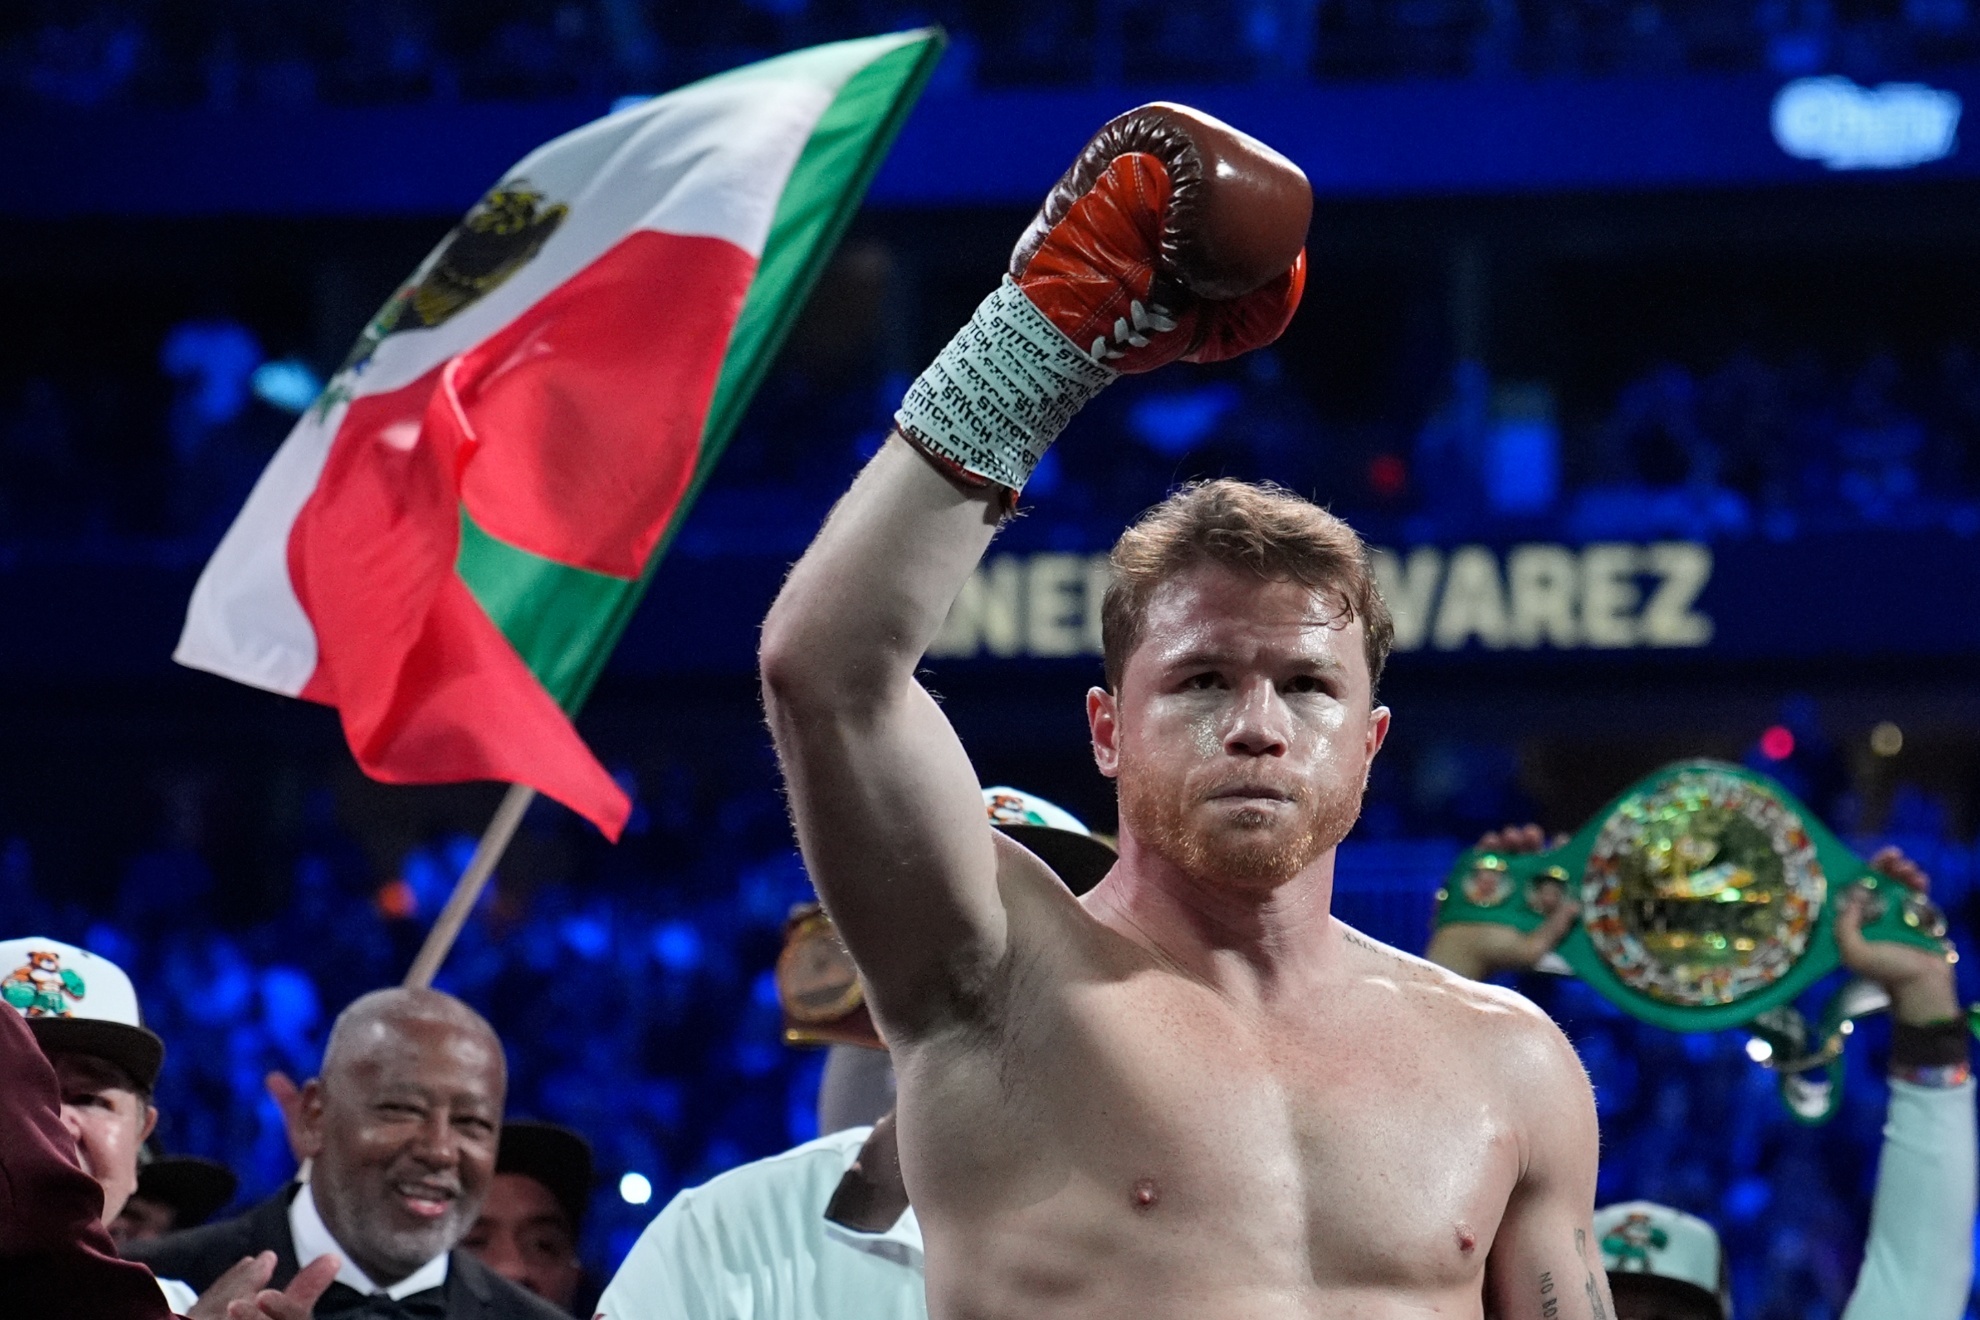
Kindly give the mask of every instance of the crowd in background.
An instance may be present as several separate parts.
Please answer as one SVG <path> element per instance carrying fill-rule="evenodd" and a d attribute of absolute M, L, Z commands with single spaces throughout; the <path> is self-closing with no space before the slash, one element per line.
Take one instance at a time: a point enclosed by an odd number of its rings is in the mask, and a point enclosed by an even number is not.
<path fill-rule="evenodd" d="M 766 0 L 699 8 L 632 0 L 359 0 L 328 7 L 295 0 L 29 0 L 0 15 L 0 95 L 18 105 L 77 107 L 128 104 L 204 106 L 363 104 L 613 95 L 656 90 L 795 46 L 937 21 L 949 28 L 954 46 L 942 76 L 951 85 L 1109 85 L 1153 77 L 1194 82 L 1419 77 L 1499 77 L 1767 69 L 1784 76 L 1834 70 L 1873 81 L 1973 57 L 1980 39 L 1970 0 L 1411 0 L 1096 0 L 986 4 L 965 0 Z"/>
<path fill-rule="evenodd" d="M 784 1049 L 771 971 L 787 909 L 810 895 L 771 784 L 722 790 L 680 765 L 648 781 L 624 841 L 614 850 L 573 847 L 584 826 L 548 803 L 537 806 L 482 908 L 457 945 L 438 984 L 481 1008 L 503 1036 L 510 1061 L 509 1114 L 558 1121 L 590 1137 L 601 1171 L 645 1176 L 659 1200 L 635 1207 L 610 1194 L 593 1220 L 592 1260 L 616 1259 L 671 1191 L 814 1134 L 818 1057 Z M 165 776 L 158 788 L 155 833 L 121 862 L 114 884 L 82 903 L 60 876 L 76 859 L 18 817 L 0 832 L 0 905 L 11 929 L 67 939 L 124 966 L 170 1056 L 156 1093 L 165 1150 L 220 1158 L 242 1174 L 241 1205 L 265 1195 L 295 1171 L 281 1116 L 262 1090 L 268 1071 L 314 1076 L 331 1019 L 358 994 L 399 981 L 474 843 L 466 833 L 441 832 L 400 847 L 352 833 L 327 784 L 307 789 L 292 816 L 260 849 L 280 859 L 229 868 L 224 853 L 242 844 L 228 817 L 243 806 L 216 777 L 191 770 Z M 574 873 L 573 852 L 591 859 Z"/>
<path fill-rule="evenodd" d="M 584 1253 L 603 1279 L 674 1190 L 814 1136 L 820 1055 L 782 1045 L 772 970 L 787 909 L 811 894 L 781 810 L 764 750 L 712 762 L 662 761 L 619 771 L 639 803 L 625 842 L 611 850 L 586 843 L 584 826 L 559 808 L 540 803 L 438 982 L 483 1010 L 502 1036 L 510 1061 L 509 1113 L 566 1123 L 592 1139 L 600 1175 Z M 164 1149 L 225 1160 L 243 1176 L 238 1204 L 250 1204 L 294 1170 L 279 1113 L 262 1090 L 267 1071 L 312 1076 L 334 1013 L 357 994 L 398 980 L 473 843 L 464 830 L 381 838 L 375 822 L 357 825 L 324 771 L 243 866 L 237 818 L 265 802 L 231 803 L 217 775 L 183 767 L 152 784 L 157 810 L 146 841 L 122 854 L 114 885 L 76 885 L 34 820 L 0 819 L 0 904 L 11 926 L 77 942 L 124 965 L 170 1054 L 157 1091 Z M 1604 1128 L 1601 1199 L 1652 1198 L 1712 1218 L 1726 1237 L 1742 1318 L 1788 1320 L 1834 1315 L 1855 1278 L 1884 1104 L 1879 1028 L 1867 1027 L 1851 1047 L 1846 1102 L 1832 1126 L 1808 1129 L 1790 1118 L 1736 1032 L 1680 1037 L 1630 1020 L 1578 983 L 1534 975 L 1519 983 L 1565 1024 L 1594 1078 Z M 1423 949 L 1435 885 L 1466 839 L 1490 822 L 1531 810 L 1503 748 L 1432 747 L 1381 766 L 1362 827 L 1345 848 L 1336 909 L 1342 917 L 1407 950 Z M 1861 853 L 1889 838 L 1928 866 L 1962 949 L 1965 998 L 1977 998 L 1980 848 L 1933 794 L 1902 785 L 1870 822 L 1833 749 L 1809 727 L 1790 760 L 1752 762 L 1782 777 L 1846 830 Z M 745 709 L 724 741 L 757 748 L 761 733 Z M 629 1200 L 621 1181 L 629 1173 L 646 1181 Z"/>
<path fill-rule="evenodd" d="M 1582 541 L 1610 538 L 1776 539 L 1869 527 L 1980 534 L 1980 350 L 1957 339 L 1909 354 L 1868 342 L 1852 352 L 1735 350 L 1704 364 L 1649 357 L 1622 384 L 1570 405 L 1574 382 L 1498 380 L 1480 363 L 1458 359 L 1370 419 L 1332 417 L 1280 352 L 1261 352 L 1222 368 L 1131 379 L 1099 398 L 1081 420 L 1078 441 L 1051 451 L 1031 486 L 1057 528 L 1097 547 L 1171 482 L 1193 475 L 1267 476 L 1321 496 L 1379 540 L 1446 544 L 1493 529 Z M 0 381 L 0 546 L 60 558 L 106 551 L 188 566 L 205 558 L 319 380 L 307 362 L 270 356 L 250 327 L 226 314 L 183 320 L 163 334 L 151 364 Z M 722 482 L 693 520 L 685 547 L 796 554 L 847 471 L 884 436 L 905 381 L 875 370 L 809 371 L 788 366 L 774 374 L 724 462 Z M 766 546 L 764 509 L 785 510 L 790 545 Z"/>

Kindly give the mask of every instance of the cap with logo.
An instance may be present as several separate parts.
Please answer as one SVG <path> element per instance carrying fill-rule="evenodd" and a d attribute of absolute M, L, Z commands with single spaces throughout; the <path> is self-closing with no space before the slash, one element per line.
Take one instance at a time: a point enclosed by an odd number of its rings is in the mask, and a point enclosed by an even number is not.
<path fill-rule="evenodd" d="M 885 1049 L 872 1022 L 854 964 L 829 917 L 816 903 L 805 903 L 793 909 L 785 925 L 784 946 L 776 967 L 777 990 L 784 1017 L 784 1039 L 789 1044 L 849 1044 Z M 1114 849 L 1068 811 L 1038 796 L 1004 785 L 982 790 L 985 811 L 993 827 L 1040 858 L 1075 895 L 1082 895 L 1098 884 L 1118 858 Z"/>
<path fill-rule="evenodd" d="M 1097 885 L 1117 861 L 1117 851 L 1095 835 L 1077 817 L 1045 799 L 1007 786 L 984 788 L 983 797 L 991 825 L 1044 860 L 1075 895 L 1083 895 Z"/>
<path fill-rule="evenodd" d="M 1662 1292 L 1688 1296 L 1714 1307 L 1723 1320 L 1731 1320 L 1730 1292 L 1722 1247 L 1715 1229 L 1703 1219 L 1654 1202 L 1634 1201 L 1598 1208 L 1592 1223 L 1612 1289 L 1619 1293 L 1641 1283 Z"/>
<path fill-rule="evenodd" d="M 72 1053 L 95 1056 L 116 1064 L 146 1091 L 153 1089 L 166 1052 L 162 1040 L 143 1026 L 134 987 L 124 971 L 108 959 L 61 941 L 38 936 L 0 941 L 0 1001 L 25 1018 L 45 1054 Z"/>

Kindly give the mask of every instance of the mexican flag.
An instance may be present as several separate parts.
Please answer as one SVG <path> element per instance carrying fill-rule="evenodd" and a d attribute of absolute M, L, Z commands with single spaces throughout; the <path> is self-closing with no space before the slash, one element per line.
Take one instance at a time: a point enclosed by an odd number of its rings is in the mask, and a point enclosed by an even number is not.
<path fill-rule="evenodd" d="M 940 31 L 924 30 L 815 47 L 716 76 L 588 124 L 528 154 L 478 203 L 389 300 L 271 461 L 196 585 L 175 659 L 243 682 L 336 706 L 355 758 L 372 777 L 401 784 L 493 779 L 532 785 L 618 837 L 631 805 L 571 725 L 699 487 L 710 471 L 940 53 Z"/>

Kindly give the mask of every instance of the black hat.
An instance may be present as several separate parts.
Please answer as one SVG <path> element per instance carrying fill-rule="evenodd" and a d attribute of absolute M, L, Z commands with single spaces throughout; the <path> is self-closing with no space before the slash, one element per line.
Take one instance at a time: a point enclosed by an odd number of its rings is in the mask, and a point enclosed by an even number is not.
<path fill-rule="evenodd" d="M 231 1200 L 238 1188 L 238 1177 L 221 1163 L 194 1156 L 158 1156 L 140 1165 L 135 1196 L 171 1207 L 174 1212 L 173 1231 L 199 1226 Z"/>
<path fill-rule="evenodd" d="M 574 1234 L 581 1231 L 594 1180 L 594 1165 L 591 1145 L 581 1134 L 560 1125 L 534 1120 L 507 1120 L 502 1126 L 495 1172 L 511 1173 L 532 1178 L 550 1191 L 568 1217 Z"/>

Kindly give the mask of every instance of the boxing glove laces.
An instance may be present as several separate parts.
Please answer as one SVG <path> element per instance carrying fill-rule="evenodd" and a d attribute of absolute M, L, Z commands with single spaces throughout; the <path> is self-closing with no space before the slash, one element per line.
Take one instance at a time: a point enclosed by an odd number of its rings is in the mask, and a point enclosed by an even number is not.
<path fill-rule="evenodd" d="M 1007 276 L 908 391 L 895 417 L 896 429 L 964 484 L 1020 491 L 1048 447 L 1079 409 L 1120 374 L 1150 371 L 1177 359 L 1213 363 L 1269 343 L 1282 332 L 1299 304 L 1305 277 L 1304 237 L 1311 213 L 1311 191 L 1300 169 L 1264 144 L 1188 107 L 1156 102 L 1121 115 L 1099 130 L 1055 186 L 1013 251 Z"/>

